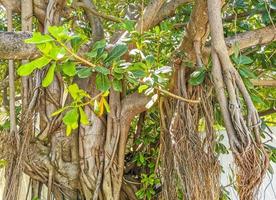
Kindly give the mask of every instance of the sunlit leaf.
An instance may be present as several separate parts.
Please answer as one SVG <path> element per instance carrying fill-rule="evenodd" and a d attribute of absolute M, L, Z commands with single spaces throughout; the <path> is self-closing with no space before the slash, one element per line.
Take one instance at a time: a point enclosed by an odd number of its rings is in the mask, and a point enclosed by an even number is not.
<path fill-rule="evenodd" d="M 108 103 L 104 97 L 103 99 L 103 103 L 105 108 L 108 113 L 110 112 L 110 107 Z"/>
<path fill-rule="evenodd" d="M 66 107 L 62 108 L 61 108 L 52 113 L 51 116 L 55 116 L 60 114 L 61 113 L 65 110 L 66 110 Z"/>
<path fill-rule="evenodd" d="M 52 41 L 54 41 L 54 38 L 50 37 L 52 36 L 46 35 L 42 35 L 42 34 L 38 32 L 34 32 L 31 38 L 25 40 L 25 43 L 34 44 L 40 44 Z"/>
<path fill-rule="evenodd" d="M 68 87 L 68 90 L 70 94 L 73 98 L 73 99 L 77 99 L 79 97 L 79 93 L 78 95 L 80 89 L 79 88 L 77 84 L 75 83 L 71 85 Z"/>
<path fill-rule="evenodd" d="M 138 92 L 141 93 L 149 87 L 148 85 L 140 85 L 138 89 Z"/>
<path fill-rule="evenodd" d="M 53 82 L 55 69 L 56 67 L 56 63 L 53 63 L 49 68 L 47 73 L 45 77 L 42 82 L 42 86 L 45 87 L 47 87 Z"/>
<path fill-rule="evenodd" d="M 64 73 L 65 74 L 69 76 L 73 76 L 77 73 L 75 63 L 69 61 L 61 65 L 62 70 Z"/>
<path fill-rule="evenodd" d="M 17 71 L 17 73 L 21 76 L 26 76 L 31 74 L 34 70 L 38 68 L 39 69 L 40 69 L 49 63 L 50 63 L 51 59 L 44 56 L 41 57 L 30 62 L 20 66 Z"/>
<path fill-rule="evenodd" d="M 88 118 L 86 114 L 82 108 L 80 106 L 79 108 L 80 116 L 80 120 L 81 124 L 85 125 L 89 124 Z"/>

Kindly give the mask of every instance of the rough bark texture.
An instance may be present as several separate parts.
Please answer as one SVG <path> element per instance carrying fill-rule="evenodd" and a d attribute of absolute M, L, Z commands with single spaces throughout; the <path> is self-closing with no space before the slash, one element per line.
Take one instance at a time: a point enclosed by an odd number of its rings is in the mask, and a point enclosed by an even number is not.
<path fill-rule="evenodd" d="M 228 134 L 231 147 L 234 153 L 238 168 L 238 186 L 241 199 L 252 199 L 267 166 L 267 156 L 260 141 L 258 130 L 259 126 L 258 116 L 250 98 L 239 76 L 232 65 L 228 55 L 233 52 L 233 45 L 238 42 L 241 50 L 259 44 L 264 44 L 276 40 L 275 33 L 273 27 L 268 27 L 253 31 L 240 34 L 234 37 L 224 39 L 220 14 L 221 3 L 217 0 L 209 0 L 209 20 L 207 10 L 207 0 L 196 0 L 193 10 L 182 41 L 172 59 L 174 70 L 170 86 L 170 93 L 178 98 L 160 97 L 160 112 L 162 128 L 161 134 L 163 181 L 162 189 L 164 199 L 178 199 L 178 190 L 183 193 L 185 199 L 202 200 L 211 200 L 219 198 L 219 177 L 220 171 L 219 164 L 214 152 L 215 138 L 212 99 L 213 83 L 207 78 L 202 86 L 191 86 L 188 82 L 190 75 L 194 70 L 204 66 L 211 52 L 213 61 L 212 76 Z M 38 194 L 42 183 L 48 186 L 48 200 L 53 196 L 57 199 L 68 199 L 119 200 L 136 199 L 135 193 L 137 188 L 124 181 L 125 154 L 129 130 L 133 118 L 146 110 L 146 104 L 150 101 L 150 97 L 136 93 L 126 95 L 115 91 L 111 89 L 107 99 L 110 106 L 110 112 L 102 116 L 97 116 L 90 106 L 85 106 L 84 110 L 92 123 L 87 126 L 79 125 L 78 129 L 73 131 L 71 136 L 65 136 L 65 127 L 62 123 L 63 114 L 53 117 L 52 113 L 63 106 L 63 102 L 69 103 L 73 100 L 68 96 L 64 96 L 64 80 L 60 74 L 56 73 L 52 84 L 46 88 L 41 88 L 41 82 L 47 70 L 47 66 L 44 70 L 38 70 L 26 79 L 22 80 L 23 113 L 20 126 L 20 140 L 23 144 L 20 149 L 21 157 L 16 157 L 14 149 L 19 141 L 7 134 L 0 134 L 0 157 L 5 159 L 11 156 L 22 159 L 22 167 L 25 173 L 38 183 L 33 184 L 33 195 Z M 33 2 L 33 15 L 27 7 L 26 0 L 18 1 L 0 0 L 0 4 L 16 12 L 22 12 L 22 19 L 27 22 L 22 27 L 24 31 L 31 31 L 31 21 L 29 17 L 35 16 L 42 25 L 41 32 L 47 33 L 47 27 L 51 25 L 59 25 L 66 0 L 40 0 L 28 1 L 29 5 Z M 34 45 L 25 44 L 24 40 L 32 36 L 30 32 L 0 32 L 0 59 L 33 59 L 40 55 Z M 148 30 L 166 18 L 173 16 L 177 7 L 191 1 L 187 0 L 172 0 L 168 2 L 163 0 L 152 0 L 144 10 L 142 15 L 137 22 L 136 30 L 142 33 Z M 91 0 L 82 0 L 83 7 L 91 28 L 94 42 L 104 37 L 104 31 L 95 6 Z M 95 86 L 95 73 L 91 77 L 84 79 L 75 78 L 73 82 L 86 91 L 93 97 L 100 93 Z M 247 106 L 248 120 L 243 119 L 235 91 L 235 86 L 243 97 Z M 209 34 L 208 25 L 208 19 L 211 24 L 211 28 L 212 44 L 211 48 L 205 44 Z M 199 133 L 199 119 L 204 119 L 206 135 Z M 193 62 L 193 68 L 187 67 L 187 62 Z M 128 34 L 122 33 L 119 40 L 123 39 Z M 2 84 L 0 88 L 8 86 L 7 81 Z M 183 98 L 196 101 L 182 101 Z M 37 124 L 36 129 L 33 122 Z M 259 155 L 257 149 L 261 150 Z"/>
<path fill-rule="evenodd" d="M 0 51 L 1 59 L 14 59 L 12 60 L 21 59 L 31 59 L 39 55 L 39 52 L 35 45 L 31 44 L 25 44 L 24 40 L 29 38 L 33 35 L 32 34 L 28 32 L 16 32 L 18 33 L 10 32 L 1 32 L 0 35 Z"/>

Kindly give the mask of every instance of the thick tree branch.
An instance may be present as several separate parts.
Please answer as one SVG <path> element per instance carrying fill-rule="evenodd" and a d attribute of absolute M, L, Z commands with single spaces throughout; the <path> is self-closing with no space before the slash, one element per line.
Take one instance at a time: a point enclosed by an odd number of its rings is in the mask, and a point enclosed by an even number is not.
<path fill-rule="evenodd" d="M 87 15 L 90 25 L 92 29 L 92 39 L 94 42 L 100 40 L 104 38 L 104 32 L 102 24 L 100 19 L 99 16 L 100 13 L 98 13 L 94 4 L 93 1 L 87 0 L 81 0 L 80 4 L 84 9 Z M 104 14 L 101 14 L 101 18 L 103 15 Z"/>
<path fill-rule="evenodd" d="M 0 32 L 0 59 L 31 59 L 36 57 L 40 54 L 38 50 L 35 45 L 29 44 L 24 44 L 24 40 L 31 37 L 31 33 L 25 32 Z M 239 49 L 241 50 L 257 45 L 263 45 L 272 42 L 276 40 L 276 33 L 272 25 L 267 27 L 263 28 L 238 34 L 235 36 L 226 38 L 225 41 L 229 49 L 229 54 L 232 54 L 234 51 L 234 44 L 239 42 Z M 191 49 L 193 46 L 192 42 L 187 39 L 185 43 L 190 45 L 185 46 L 185 49 Z M 210 49 L 208 46 L 204 51 L 204 55 L 210 55 Z M 200 33 L 198 31 L 197 35 Z M 183 45 L 184 47 L 184 40 Z M 199 36 L 195 37 L 196 38 Z"/>
<path fill-rule="evenodd" d="M 196 0 L 195 2 L 195 6 L 192 12 L 189 23 L 188 24 L 186 30 L 186 32 L 180 45 L 178 49 L 185 52 L 189 52 L 189 56 L 188 54 L 189 59 L 194 61 L 196 58 L 195 45 L 199 46 L 198 47 L 198 50 L 200 50 L 203 44 L 204 44 L 209 32 L 208 30 L 208 26 L 207 5 L 207 1 L 205 0 Z"/>
<path fill-rule="evenodd" d="M 178 7 L 187 3 L 193 2 L 193 0 L 171 0 L 163 5 L 160 9 L 153 21 L 150 27 L 154 27 L 155 26 L 164 20 L 164 19 L 169 18 L 175 15 L 176 10 Z"/>
<path fill-rule="evenodd" d="M 238 34 L 235 36 L 225 38 L 225 41 L 228 48 L 228 52 L 230 56 L 232 54 L 234 53 L 234 49 L 238 47 L 240 51 L 241 50 L 258 45 L 264 45 L 276 41 L 276 32 L 273 26 L 270 26 L 263 28 Z M 210 45 L 208 43 L 206 49 L 205 47 L 203 53 L 205 56 L 209 56 L 211 52 Z M 237 45 L 235 48 L 235 43 Z"/>
<path fill-rule="evenodd" d="M 36 49 L 35 45 L 29 44 L 24 43 L 24 40 L 31 37 L 32 35 L 31 33 L 25 32 L 15 32 L 17 33 L 11 32 L 0 32 L 0 59 L 14 59 L 12 60 L 20 59 L 18 60 L 25 59 L 30 59 L 34 58 L 39 55 L 39 53 L 38 49 Z"/>
<path fill-rule="evenodd" d="M 272 42 L 276 40 L 276 31 L 274 27 L 273 26 L 269 26 L 264 28 L 263 28 L 252 31 L 247 32 L 238 34 L 235 36 L 226 38 L 225 40 L 226 44 L 228 47 L 229 54 L 231 54 L 234 52 L 235 44 L 238 44 L 238 46 L 240 50 L 257 45 L 261 45 L 266 44 Z"/>
<path fill-rule="evenodd" d="M 121 116 L 124 122 L 125 121 L 129 122 L 131 121 L 133 117 L 142 112 L 147 110 L 146 106 L 147 104 L 151 99 L 151 97 L 141 93 L 134 93 L 129 95 L 124 99 L 122 101 L 122 105 Z"/>
<path fill-rule="evenodd" d="M 142 33 L 147 30 L 151 27 L 160 9 L 163 5 L 165 1 L 166 0 L 151 0 L 149 4 L 148 4 L 140 18 L 137 23 L 136 30 L 141 33 Z"/>

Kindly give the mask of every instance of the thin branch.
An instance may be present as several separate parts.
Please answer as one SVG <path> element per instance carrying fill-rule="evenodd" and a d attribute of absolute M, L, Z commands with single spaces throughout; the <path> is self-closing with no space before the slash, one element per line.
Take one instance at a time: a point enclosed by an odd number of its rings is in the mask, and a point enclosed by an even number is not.
<path fill-rule="evenodd" d="M 255 86 L 261 86 L 272 87 L 276 87 L 276 80 L 251 80 L 252 84 Z"/>
<path fill-rule="evenodd" d="M 200 103 L 200 99 L 198 100 L 187 99 L 180 96 L 174 94 L 170 92 L 157 87 L 155 87 L 153 88 L 168 96 L 172 97 L 181 101 L 188 102 L 186 103 L 191 103 L 195 104 Z"/>
<path fill-rule="evenodd" d="M 94 15 L 102 18 L 107 20 L 119 23 L 123 21 L 122 19 L 114 16 L 103 13 L 98 12 L 97 10 L 87 5 L 86 3 L 82 2 L 77 2 L 72 6 L 76 7 L 80 7 L 83 8 L 88 11 Z"/>
<path fill-rule="evenodd" d="M 276 107 L 274 107 L 267 110 L 261 111 L 259 113 L 260 118 L 262 116 L 270 115 L 276 113 Z"/>

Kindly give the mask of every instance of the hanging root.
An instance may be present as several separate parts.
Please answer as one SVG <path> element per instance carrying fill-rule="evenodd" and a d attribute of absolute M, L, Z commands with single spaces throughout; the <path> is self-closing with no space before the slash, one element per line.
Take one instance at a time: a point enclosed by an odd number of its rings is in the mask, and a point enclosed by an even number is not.
<path fill-rule="evenodd" d="M 237 169 L 236 171 L 237 181 L 237 189 L 239 194 L 240 200 L 251 200 L 255 199 L 263 178 L 268 167 L 269 161 L 267 153 L 262 144 L 259 131 L 260 127 L 260 121 L 256 110 L 248 92 L 240 76 L 234 67 L 229 57 L 227 47 L 224 39 L 221 15 L 221 0 L 208 0 L 208 11 L 212 42 L 212 60 L 213 64 L 212 73 L 212 77 L 215 84 L 216 94 L 220 107 L 229 139 L 231 149 L 233 153 Z M 240 97 L 242 97 L 246 105 L 247 117 L 247 123 L 243 116 L 243 106 L 240 101 Z"/>
<path fill-rule="evenodd" d="M 264 148 L 258 148 L 254 145 L 250 145 L 252 146 L 245 152 L 243 152 L 239 154 L 235 154 L 235 161 L 237 166 L 237 170 L 236 174 L 237 178 L 237 186 L 239 195 L 241 200 L 250 200 L 255 199 L 256 196 L 263 178 L 266 170 L 269 164 L 269 160 Z"/>
<path fill-rule="evenodd" d="M 191 99 L 202 99 L 201 104 L 194 105 L 191 104 L 170 99 L 165 99 L 161 113 L 166 113 L 166 118 L 161 116 L 163 130 L 164 134 L 161 138 L 164 146 L 163 151 L 163 168 L 165 169 L 163 173 L 165 179 L 163 192 L 165 199 L 180 199 L 179 192 L 183 194 L 183 199 L 188 200 L 209 200 L 218 199 L 219 191 L 220 187 L 219 182 L 220 166 L 214 154 L 215 135 L 213 127 L 213 115 L 212 100 L 208 95 L 210 88 L 201 86 L 194 87 L 191 91 L 185 80 L 185 69 L 182 67 L 178 73 L 178 95 Z M 205 134 L 199 132 L 199 119 L 203 117 L 205 124 Z"/>

